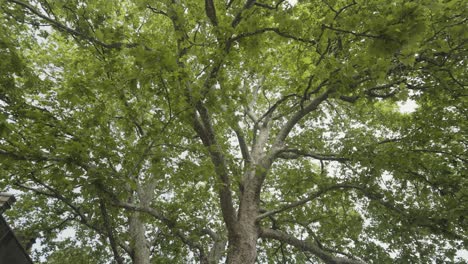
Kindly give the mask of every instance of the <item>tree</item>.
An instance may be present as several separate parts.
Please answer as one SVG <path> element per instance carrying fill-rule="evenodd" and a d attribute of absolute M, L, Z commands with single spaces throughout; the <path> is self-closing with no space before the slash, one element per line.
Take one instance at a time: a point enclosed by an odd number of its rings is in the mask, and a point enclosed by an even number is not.
<path fill-rule="evenodd" d="M 25 193 L 10 217 L 17 218 L 20 228 L 38 237 L 46 247 L 36 255 L 56 262 L 72 254 L 76 261 L 87 263 L 81 256 L 102 256 L 98 262 L 134 263 L 183 263 L 195 260 L 201 263 L 308 262 L 339 263 L 454 262 L 457 250 L 467 248 L 468 181 L 467 176 L 466 11 L 465 1 L 425 0 L 411 1 L 351 0 L 309 1 L 162 1 L 88 1 L 4 0 L 0 2 L 0 126 L 1 188 L 19 190 Z M 77 231 L 76 239 L 57 242 L 57 235 L 67 227 Z M 403 113 L 398 106 L 406 102 L 415 105 L 414 112 Z"/>

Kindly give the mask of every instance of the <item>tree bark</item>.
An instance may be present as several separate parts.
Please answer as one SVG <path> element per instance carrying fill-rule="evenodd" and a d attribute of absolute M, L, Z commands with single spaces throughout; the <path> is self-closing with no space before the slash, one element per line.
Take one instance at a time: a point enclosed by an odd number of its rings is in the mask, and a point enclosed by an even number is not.
<path fill-rule="evenodd" d="M 150 262 L 151 255 L 145 234 L 146 230 L 144 223 L 141 219 L 140 212 L 132 212 L 129 218 L 129 226 L 131 237 L 131 242 L 133 254 L 132 255 L 132 264 L 149 264 Z M 144 208 L 148 208 L 150 206 L 150 202 L 153 197 L 155 182 L 153 181 L 149 181 L 143 186 L 139 183 L 136 194 L 138 197 L 139 202 Z M 136 200 L 132 196 L 132 201 Z"/>
<path fill-rule="evenodd" d="M 149 264 L 150 256 L 150 252 L 148 246 L 147 248 L 147 243 L 145 235 L 145 228 L 143 223 L 140 219 L 140 213 L 136 212 L 133 212 L 129 220 L 130 231 L 131 237 L 132 259 L 132 264 Z"/>
<path fill-rule="evenodd" d="M 244 263 L 246 264 L 255 263 L 257 255 L 257 243 L 259 236 L 259 228 L 257 222 L 257 218 L 259 211 L 260 191 L 263 180 L 269 169 L 271 163 L 259 165 L 259 160 L 254 154 L 254 160 L 256 161 L 246 173 L 243 178 L 240 196 L 240 201 L 237 220 L 234 234 L 229 234 L 229 241 L 227 263 L 231 264 Z"/>
<path fill-rule="evenodd" d="M 227 263 L 232 264 L 244 263 L 246 264 L 255 263 L 257 252 L 256 248 L 258 237 L 258 228 L 256 224 L 256 220 L 258 204 L 256 201 L 254 192 L 250 189 L 245 190 L 241 198 L 239 210 L 239 217 L 236 226 L 235 234 L 230 234 L 228 250 Z"/>

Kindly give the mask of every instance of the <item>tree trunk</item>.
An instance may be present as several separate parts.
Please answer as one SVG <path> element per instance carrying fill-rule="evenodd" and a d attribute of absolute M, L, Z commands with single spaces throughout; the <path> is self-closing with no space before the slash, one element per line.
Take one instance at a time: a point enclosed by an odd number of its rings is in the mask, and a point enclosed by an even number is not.
<path fill-rule="evenodd" d="M 148 249 L 145 234 L 145 229 L 144 225 L 140 219 L 140 213 L 132 213 L 129 220 L 131 239 L 132 257 L 132 264 L 149 264 L 150 256 L 149 247 Z"/>
<path fill-rule="evenodd" d="M 247 217 L 247 216 L 239 219 L 237 223 L 236 234 L 230 239 L 228 249 L 227 263 L 232 264 L 237 264 L 241 263 L 246 264 L 255 263 L 256 257 L 257 255 L 256 248 L 258 236 L 258 229 L 255 223 L 255 217 Z"/>
<path fill-rule="evenodd" d="M 229 240 L 227 263 L 230 264 L 240 264 L 238 263 L 248 264 L 255 263 L 257 255 L 257 242 L 259 235 L 258 227 L 256 223 L 256 219 L 259 209 L 259 197 L 258 180 L 256 177 L 255 172 L 252 172 L 244 178 L 245 185 L 244 189 L 241 193 L 238 216 L 238 220 L 236 223 L 235 234 L 230 235 Z"/>
<path fill-rule="evenodd" d="M 149 264 L 151 255 L 150 252 L 145 234 L 146 233 L 146 229 L 143 222 L 140 217 L 140 213 L 134 211 L 129 218 L 129 227 L 131 236 L 131 243 L 133 252 L 132 256 L 132 260 L 133 264 Z M 153 181 L 148 181 L 143 187 L 142 184 L 138 184 L 137 192 L 138 198 L 140 205 L 147 209 L 150 205 L 150 202 L 153 197 L 155 182 Z M 132 196 L 132 200 L 135 200 Z"/>

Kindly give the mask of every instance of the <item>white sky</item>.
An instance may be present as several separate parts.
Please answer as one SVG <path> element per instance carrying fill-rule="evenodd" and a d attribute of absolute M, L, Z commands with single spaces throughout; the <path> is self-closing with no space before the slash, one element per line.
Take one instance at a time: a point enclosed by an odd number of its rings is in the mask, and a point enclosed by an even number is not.
<path fill-rule="evenodd" d="M 403 102 L 399 102 L 398 104 L 400 112 L 405 113 L 411 113 L 415 111 L 418 106 L 414 100 L 408 99 L 407 101 Z"/>

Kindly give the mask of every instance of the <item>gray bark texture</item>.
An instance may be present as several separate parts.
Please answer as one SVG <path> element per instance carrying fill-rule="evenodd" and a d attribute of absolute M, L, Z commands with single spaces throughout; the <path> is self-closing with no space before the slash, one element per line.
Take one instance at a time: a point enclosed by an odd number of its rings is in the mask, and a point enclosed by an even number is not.
<path fill-rule="evenodd" d="M 150 254 L 145 236 L 145 229 L 144 225 L 140 219 L 140 213 L 134 212 L 129 220 L 131 238 L 132 260 L 133 264 L 149 264 Z"/>

